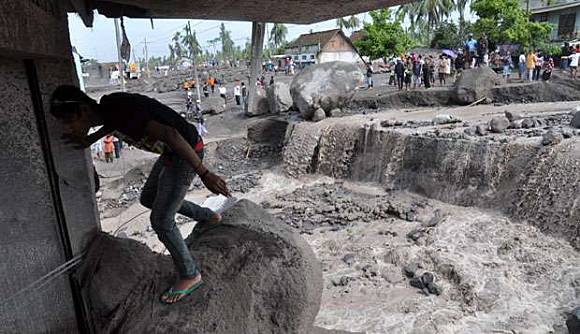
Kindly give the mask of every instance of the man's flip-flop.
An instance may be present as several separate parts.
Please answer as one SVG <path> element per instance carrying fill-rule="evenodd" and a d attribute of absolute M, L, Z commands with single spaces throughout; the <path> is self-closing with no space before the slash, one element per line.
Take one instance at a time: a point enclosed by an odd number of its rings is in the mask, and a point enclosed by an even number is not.
<path fill-rule="evenodd" d="M 201 279 L 199 282 L 194 284 L 190 288 L 182 290 L 177 290 L 172 287 L 165 291 L 160 297 L 160 301 L 165 304 L 170 305 L 179 302 L 203 285 L 203 281 Z M 171 297 L 178 296 L 178 299 L 173 302 L 168 302 L 164 300 L 163 299 L 164 295 L 167 299 L 165 300 L 174 299 Z"/>

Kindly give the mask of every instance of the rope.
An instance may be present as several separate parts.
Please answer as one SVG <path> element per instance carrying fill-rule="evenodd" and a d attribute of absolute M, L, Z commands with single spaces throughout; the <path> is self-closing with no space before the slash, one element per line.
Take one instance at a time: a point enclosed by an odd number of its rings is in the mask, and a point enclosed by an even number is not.
<path fill-rule="evenodd" d="M 62 276 L 68 273 L 77 267 L 82 261 L 86 253 L 83 252 L 62 264 L 43 276 L 29 284 L 11 296 L 3 300 L 0 304 L 0 306 L 6 306 L 13 301 L 20 297 L 26 293 L 34 292 L 39 291 L 43 288 Z"/>

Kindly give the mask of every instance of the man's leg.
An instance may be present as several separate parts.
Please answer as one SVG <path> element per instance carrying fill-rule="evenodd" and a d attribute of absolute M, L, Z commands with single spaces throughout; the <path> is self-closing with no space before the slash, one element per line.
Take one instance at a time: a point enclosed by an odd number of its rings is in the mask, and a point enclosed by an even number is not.
<path fill-rule="evenodd" d="M 173 286 L 173 291 L 178 290 L 184 290 L 193 286 L 201 280 L 200 273 L 174 220 L 175 215 L 182 205 L 183 200 L 190 184 L 195 174 L 192 168 L 182 159 L 176 157 L 172 157 L 170 166 L 162 166 L 159 173 L 156 196 L 153 203 L 151 215 L 151 223 L 160 240 L 165 246 L 171 255 L 180 277 L 179 281 Z M 169 303 L 175 302 L 184 297 L 184 294 L 167 291 L 162 297 L 163 301 Z"/>

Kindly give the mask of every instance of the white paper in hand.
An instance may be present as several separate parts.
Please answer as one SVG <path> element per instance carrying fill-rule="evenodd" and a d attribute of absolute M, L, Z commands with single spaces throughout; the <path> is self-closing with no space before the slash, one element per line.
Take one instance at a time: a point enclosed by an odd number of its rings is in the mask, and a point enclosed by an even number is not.
<path fill-rule="evenodd" d="M 217 195 L 219 196 L 214 196 L 207 198 L 204 202 L 202 206 L 208 208 L 217 213 L 221 214 L 238 202 L 238 199 L 235 197 L 226 197 L 222 195 Z"/>

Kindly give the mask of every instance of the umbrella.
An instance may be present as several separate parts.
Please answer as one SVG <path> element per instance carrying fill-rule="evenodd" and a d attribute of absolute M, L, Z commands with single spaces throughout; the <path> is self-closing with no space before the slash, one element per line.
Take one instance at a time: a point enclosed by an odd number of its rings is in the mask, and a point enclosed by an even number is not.
<path fill-rule="evenodd" d="M 455 59 L 456 57 L 457 59 L 457 54 L 453 51 L 448 49 L 444 49 L 443 48 L 442 53 L 450 57 Z"/>

